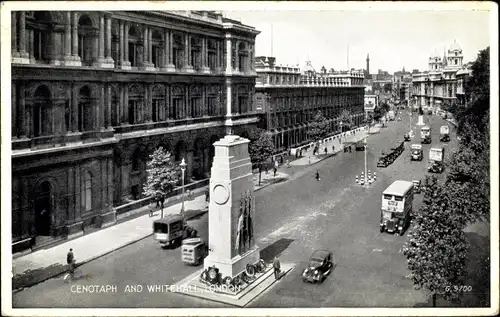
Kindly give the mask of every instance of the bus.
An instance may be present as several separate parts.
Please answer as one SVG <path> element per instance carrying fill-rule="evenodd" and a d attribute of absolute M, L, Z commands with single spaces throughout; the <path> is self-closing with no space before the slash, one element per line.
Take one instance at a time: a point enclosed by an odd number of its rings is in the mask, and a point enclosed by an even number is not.
<path fill-rule="evenodd" d="M 380 223 L 380 232 L 386 231 L 390 233 L 394 233 L 396 235 L 402 235 L 410 223 L 412 211 L 414 183 L 409 181 L 397 180 L 390 185 L 382 194 L 381 214 Z"/>

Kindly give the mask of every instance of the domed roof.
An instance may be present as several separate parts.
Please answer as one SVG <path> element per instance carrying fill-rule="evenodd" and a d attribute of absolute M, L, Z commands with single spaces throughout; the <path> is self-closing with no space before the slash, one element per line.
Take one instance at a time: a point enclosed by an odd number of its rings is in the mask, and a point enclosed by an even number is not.
<path fill-rule="evenodd" d="M 438 58 L 436 59 L 441 60 L 441 57 L 437 51 L 438 50 L 434 50 L 434 52 L 430 55 L 430 59 L 433 59 Z"/>
<path fill-rule="evenodd" d="M 454 43 L 449 47 L 449 51 L 453 51 L 457 50 L 461 52 L 462 50 L 460 46 L 456 43 L 456 41 L 454 41 Z"/>
<path fill-rule="evenodd" d="M 302 70 L 303 73 L 311 72 L 315 73 L 316 72 L 314 68 L 311 63 L 311 61 L 306 61 L 306 64 Z"/>

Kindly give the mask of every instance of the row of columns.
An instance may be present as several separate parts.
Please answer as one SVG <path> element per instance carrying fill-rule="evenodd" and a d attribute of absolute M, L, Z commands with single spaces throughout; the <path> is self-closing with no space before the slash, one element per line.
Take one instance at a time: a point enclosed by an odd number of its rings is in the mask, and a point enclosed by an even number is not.
<path fill-rule="evenodd" d="M 11 14 L 11 51 L 12 57 L 16 62 L 21 63 L 29 63 L 29 55 L 27 51 L 26 31 L 25 22 L 25 11 L 12 11 Z"/>

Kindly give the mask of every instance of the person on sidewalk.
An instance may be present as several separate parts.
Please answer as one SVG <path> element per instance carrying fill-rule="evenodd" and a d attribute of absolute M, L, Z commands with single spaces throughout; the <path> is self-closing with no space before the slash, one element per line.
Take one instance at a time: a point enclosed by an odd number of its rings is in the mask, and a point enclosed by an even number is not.
<path fill-rule="evenodd" d="M 210 192 L 208 188 L 206 188 L 205 191 L 205 201 L 208 202 L 210 201 L 209 195 L 210 197 Z"/>
<path fill-rule="evenodd" d="M 318 182 L 320 179 L 319 171 L 317 169 L 315 176 L 315 178 Z"/>
<path fill-rule="evenodd" d="M 273 266 L 275 278 L 277 281 L 280 277 L 280 262 L 278 256 L 276 255 L 273 260 Z"/>
<path fill-rule="evenodd" d="M 163 214 L 164 205 L 165 199 L 165 195 L 163 194 L 161 194 L 160 199 L 160 203 L 161 213 Z"/>
<path fill-rule="evenodd" d="M 67 257 L 68 271 L 71 277 L 74 277 L 75 267 L 75 260 L 73 250 L 71 247 L 68 253 L 67 252 Z"/>
<path fill-rule="evenodd" d="M 290 168 L 291 167 L 290 162 L 287 158 L 286 164 L 287 168 Z"/>
<path fill-rule="evenodd" d="M 275 178 L 277 173 L 277 168 L 276 165 L 273 169 L 273 172 Z"/>
<path fill-rule="evenodd" d="M 324 154 L 327 155 L 328 153 L 327 147 L 325 146 L 324 150 Z"/>
<path fill-rule="evenodd" d="M 309 156 L 308 159 L 308 163 L 310 166 L 311 162 L 311 156 Z"/>
<path fill-rule="evenodd" d="M 336 146 L 332 145 L 332 153 L 335 153 L 335 147 Z"/>

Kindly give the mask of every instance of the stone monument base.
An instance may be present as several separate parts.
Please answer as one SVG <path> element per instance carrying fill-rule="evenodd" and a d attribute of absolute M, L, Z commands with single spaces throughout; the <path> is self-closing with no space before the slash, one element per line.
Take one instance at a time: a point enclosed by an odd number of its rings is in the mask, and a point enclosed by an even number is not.
<path fill-rule="evenodd" d="M 242 255 L 238 255 L 228 260 L 221 260 L 217 259 L 210 255 L 204 260 L 204 265 L 205 269 L 207 269 L 214 266 L 219 269 L 219 271 L 223 277 L 228 276 L 232 278 L 245 271 L 247 264 L 256 264 L 260 259 L 260 252 L 258 247 L 254 245 L 254 247 L 243 254 Z"/>
<path fill-rule="evenodd" d="M 423 118 L 423 115 L 419 115 L 417 124 L 418 126 L 422 126 L 425 125 Z"/>
<path fill-rule="evenodd" d="M 239 286 L 227 286 L 223 285 L 217 286 L 213 285 L 209 285 L 203 282 L 200 277 L 204 269 L 202 269 L 190 275 L 184 279 L 170 287 L 169 291 L 195 297 L 227 304 L 238 307 L 244 307 L 276 282 L 273 269 L 272 264 L 268 264 L 265 270 L 261 273 L 256 274 L 254 278 L 246 283 L 245 282 Z M 294 268 L 294 264 L 288 263 L 281 263 L 281 270 L 280 279 Z"/>

